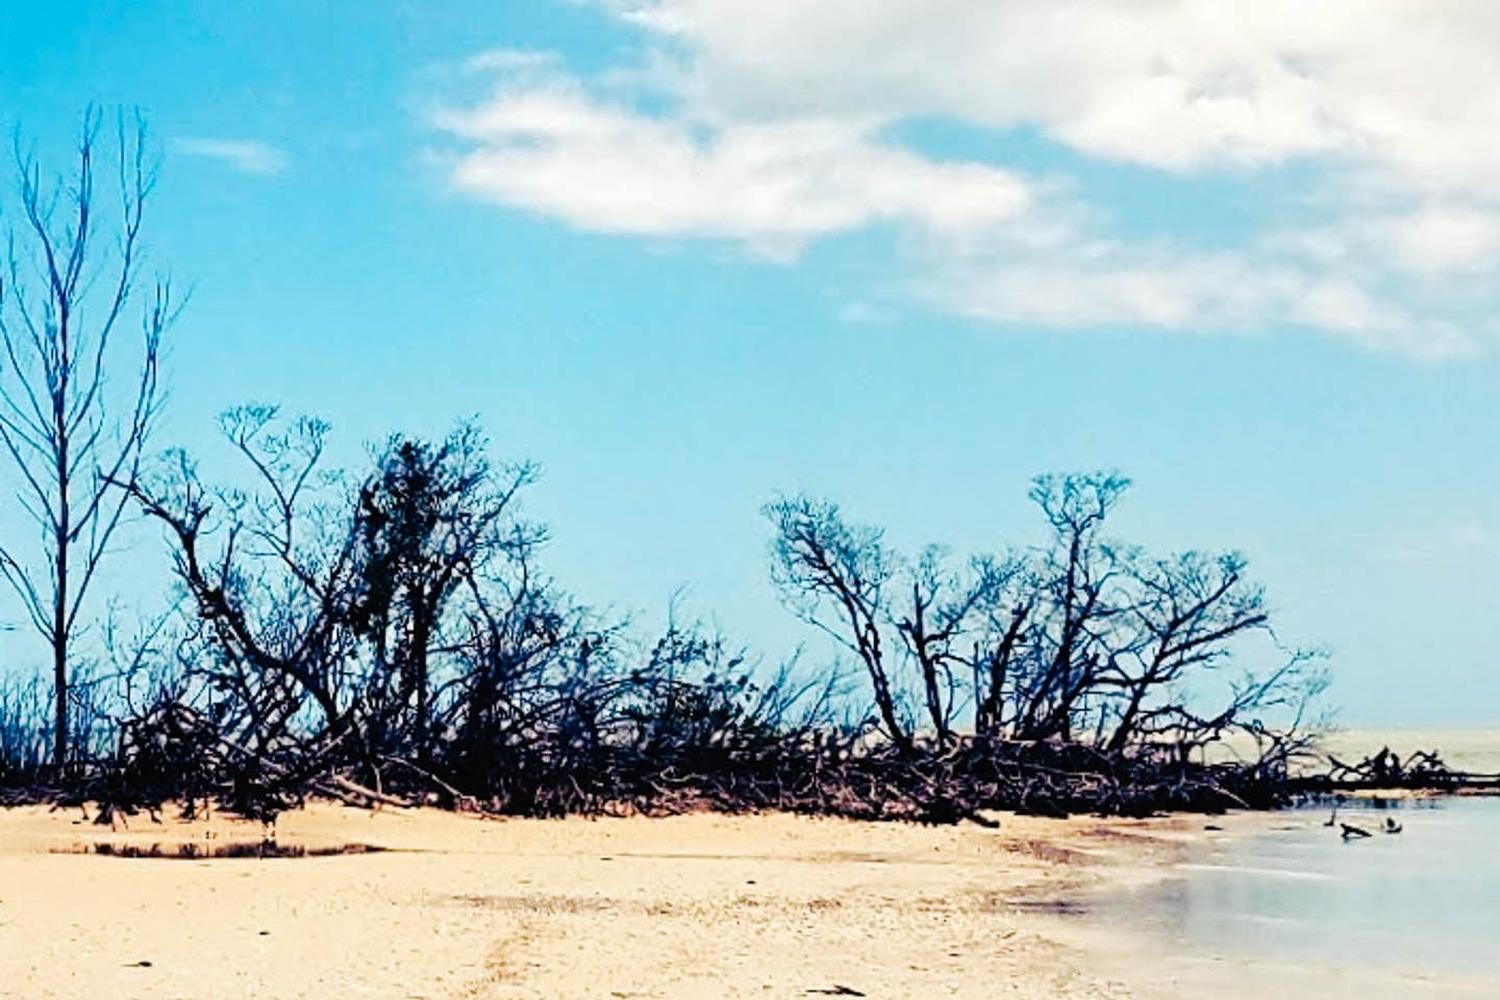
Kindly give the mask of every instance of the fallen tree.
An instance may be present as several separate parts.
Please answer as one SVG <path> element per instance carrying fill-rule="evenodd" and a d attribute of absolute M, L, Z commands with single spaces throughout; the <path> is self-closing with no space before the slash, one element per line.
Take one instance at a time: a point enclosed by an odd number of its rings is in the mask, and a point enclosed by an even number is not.
<path fill-rule="evenodd" d="M 1451 767 L 1442 758 L 1439 750 L 1414 750 L 1404 758 L 1387 746 L 1352 764 L 1330 754 L 1325 755 L 1320 769 L 1291 777 L 1290 784 L 1300 794 L 1336 795 L 1354 792 L 1408 790 L 1453 793 L 1468 791 L 1500 791 L 1500 774 L 1470 772 Z"/>

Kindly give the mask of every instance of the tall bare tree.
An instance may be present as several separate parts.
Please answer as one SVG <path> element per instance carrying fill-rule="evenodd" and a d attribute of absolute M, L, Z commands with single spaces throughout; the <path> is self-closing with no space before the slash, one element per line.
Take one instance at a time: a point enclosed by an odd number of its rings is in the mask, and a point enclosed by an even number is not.
<path fill-rule="evenodd" d="M 870 680 L 881 725 L 890 741 L 903 752 L 911 749 L 914 743 L 900 703 L 900 693 L 892 677 L 880 626 L 887 617 L 883 592 L 895 572 L 880 529 L 846 522 L 837 504 L 801 496 L 774 501 L 762 510 L 775 530 L 771 546 L 773 581 L 786 605 L 805 621 L 828 634 L 858 656 Z"/>
<path fill-rule="evenodd" d="M 1128 479 L 1112 471 L 1080 474 L 1036 476 L 1029 495 L 1053 529 L 1051 544 L 1041 553 L 1039 575 L 1044 603 L 1049 606 L 1038 634 L 1046 651 L 1024 680 L 1024 708 L 1018 717 L 1019 735 L 1024 739 L 1074 738 L 1074 724 L 1080 701 L 1095 691 L 1100 665 L 1109 655 L 1101 639 L 1130 597 L 1117 593 L 1123 576 L 1123 567 L 1133 556 L 1132 549 L 1101 537 L 1107 517 L 1131 484 Z"/>
<path fill-rule="evenodd" d="M 155 166 L 147 160 L 145 120 L 120 114 L 115 124 L 112 171 L 115 191 L 106 196 L 95 184 L 104 115 L 94 108 L 84 114 L 72 177 L 45 180 L 34 152 L 15 141 L 16 211 L 9 219 L 0 289 L 0 451 L 16 472 L 18 504 L 41 536 L 30 546 L 6 541 L 0 548 L 0 574 L 18 596 L 30 622 L 51 648 L 54 692 L 53 765 L 64 768 L 69 754 L 69 680 L 75 642 L 85 626 L 80 616 L 126 506 L 126 485 L 133 482 L 162 401 L 159 366 L 162 336 L 175 314 L 168 282 L 159 279 L 141 288 L 143 211 L 155 185 Z M 140 306 L 139 331 L 132 344 L 124 333 Z"/>

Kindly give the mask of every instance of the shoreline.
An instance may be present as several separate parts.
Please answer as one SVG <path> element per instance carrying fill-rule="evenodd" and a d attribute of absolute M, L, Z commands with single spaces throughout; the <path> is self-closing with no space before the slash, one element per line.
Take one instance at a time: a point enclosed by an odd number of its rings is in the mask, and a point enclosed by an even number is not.
<path fill-rule="evenodd" d="M 68 997 L 109 986 L 120 996 L 639 997 L 864 995 L 896 998 L 959 995 L 1102 997 L 1162 996 L 1133 991 L 1116 952 L 1134 938 L 1092 912 L 1096 899 L 1149 884 L 1218 843 L 1265 828 L 1279 813 L 1124 820 L 1086 816 L 1057 820 L 997 814 L 999 829 L 881 824 L 775 814 L 737 816 L 701 813 L 669 818 L 494 820 L 430 810 L 368 812 L 317 803 L 282 817 L 278 841 L 315 850 L 356 843 L 382 849 L 378 854 L 277 859 L 155 860 L 78 853 L 99 842 L 170 852 L 179 844 L 255 840 L 261 826 L 219 815 L 189 823 L 138 815 L 119 831 L 95 827 L 73 811 L 21 806 L 0 813 L 0 980 L 26 997 Z"/>
<path fill-rule="evenodd" d="M 1477 964 L 1463 946 L 1448 950 L 1422 938 L 1420 919 L 1391 902 L 1409 889 L 1384 878 L 1395 869 L 1410 887 L 1413 872 L 1442 862 L 1433 834 L 1449 825 L 1442 803 L 1461 809 L 1486 796 L 1402 794 L 1374 802 L 1363 796 L 1347 796 L 1357 822 L 1373 820 L 1394 807 L 1408 828 L 1406 836 L 1344 843 L 1320 810 L 1304 808 L 1266 814 L 1276 822 L 1243 826 L 1232 836 L 1208 843 L 1199 858 L 1159 870 L 1162 882 L 1143 891 L 1104 890 L 1096 899 L 1098 922 L 1082 931 L 1081 941 L 1102 969 L 1115 970 L 1138 997 L 1182 998 L 1210 996 L 1235 1000 L 1275 996 L 1430 998 L 1482 997 L 1493 994 L 1494 966 L 1488 958 Z M 1368 918 L 1375 914 L 1402 939 L 1383 938 Z M 1452 888 L 1441 881 L 1431 886 L 1438 900 Z M 1417 943 L 1410 944 L 1400 929 L 1404 919 Z M 1455 937 L 1475 947 L 1464 928 Z"/>

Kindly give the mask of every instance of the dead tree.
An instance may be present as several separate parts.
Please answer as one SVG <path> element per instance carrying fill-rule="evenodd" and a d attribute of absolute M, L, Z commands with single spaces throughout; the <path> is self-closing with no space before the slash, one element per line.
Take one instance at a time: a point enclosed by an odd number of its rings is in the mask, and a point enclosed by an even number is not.
<path fill-rule="evenodd" d="M 1152 705 L 1151 697 L 1176 685 L 1187 675 L 1212 667 L 1229 656 L 1231 643 L 1244 633 L 1265 628 L 1269 621 L 1262 590 L 1244 580 L 1245 559 L 1233 552 L 1213 557 L 1190 551 L 1172 558 L 1151 561 L 1132 569 L 1133 601 L 1117 622 L 1125 640 L 1110 655 L 1097 680 L 1101 686 L 1118 688 L 1123 700 L 1105 749 L 1120 751 L 1141 732 L 1150 735 L 1154 719 L 1175 713 L 1173 705 Z"/>
<path fill-rule="evenodd" d="M 18 211 L 9 233 L 0 292 L 0 449 L 15 471 L 20 506 L 42 535 L 39 552 L 11 542 L 0 548 L 0 574 L 17 594 L 31 624 L 50 647 L 54 698 L 52 765 L 64 769 L 69 755 L 69 683 L 74 641 L 82 628 L 80 616 L 121 517 L 162 401 L 158 370 L 162 337 L 174 315 L 169 285 L 161 280 L 142 288 L 141 224 L 156 175 L 147 159 L 144 121 L 118 122 L 115 161 L 117 203 L 112 214 L 101 204 L 95 176 L 102 117 L 96 109 L 84 115 L 74 175 L 68 183 L 45 183 L 34 154 L 17 144 Z M 139 336 L 132 348 L 120 340 L 140 298 Z"/>
<path fill-rule="evenodd" d="M 945 747 L 955 740 L 953 721 L 964 698 L 973 697 L 981 717 L 993 709 L 993 700 L 981 687 L 986 682 L 972 675 L 976 666 L 973 649 L 965 647 L 970 635 L 984 623 L 980 611 L 1004 602 L 1002 593 L 1010 581 L 1010 569 L 997 562 L 976 560 L 971 579 L 947 567 L 946 553 L 940 546 L 927 546 L 915 562 L 904 569 L 907 602 L 888 613 L 916 672 L 929 722 L 938 746 Z M 985 654 L 988 683 L 993 690 L 1004 685 L 1006 641 L 1003 637 L 997 646 L 986 645 Z M 966 679 L 975 681 L 976 687 L 966 696 L 959 690 Z"/>
<path fill-rule="evenodd" d="M 1107 516 L 1129 485 L 1129 480 L 1113 473 L 1036 477 L 1030 495 L 1053 529 L 1053 543 L 1040 555 L 1037 576 L 1043 611 L 1034 630 L 1029 669 L 1019 678 L 1015 736 L 1022 740 L 1073 739 L 1075 716 L 1082 700 L 1092 693 L 1103 653 L 1096 639 L 1119 607 L 1111 598 L 1120 573 L 1121 547 L 1108 542 L 1100 535 Z"/>
<path fill-rule="evenodd" d="M 879 529 L 846 523 L 837 505 L 800 496 L 773 502 L 763 510 L 773 526 L 772 577 L 786 604 L 803 620 L 833 637 L 857 656 L 871 683 L 875 706 L 886 735 L 898 749 L 911 750 L 912 738 L 901 713 L 880 627 L 886 616 L 882 595 L 894 572 Z"/>
<path fill-rule="evenodd" d="M 1270 634 L 1262 590 L 1245 578 L 1245 560 L 1236 553 L 1152 557 L 1105 534 L 1108 517 L 1129 484 L 1113 472 L 1037 477 L 1030 494 L 1051 527 L 1051 539 L 1039 548 L 970 560 L 967 573 L 954 571 L 940 548 L 928 547 L 911 563 L 884 548 L 878 528 L 846 524 L 835 505 L 803 498 L 773 504 L 773 576 L 791 608 L 857 654 L 871 680 L 877 710 L 895 745 L 910 749 L 930 738 L 941 749 L 959 741 L 953 721 L 960 704 L 973 701 L 973 733 L 991 747 L 1003 742 L 1066 744 L 1110 762 L 1127 751 L 1154 754 L 1175 746 L 1179 758 L 1238 729 L 1265 748 L 1261 770 L 1305 749 L 1301 728 L 1309 701 L 1323 689 L 1322 676 L 1305 669 L 1311 654 L 1281 650 Z M 1197 708 L 1215 684 L 1210 676 L 1257 632 L 1284 662 L 1269 673 L 1248 673 L 1230 686 L 1228 703 L 1215 712 Z M 899 708 L 907 698 L 926 709 L 921 729 L 903 728 Z M 1291 731 L 1262 720 L 1271 716 L 1291 717 Z"/>
<path fill-rule="evenodd" d="M 354 517 L 359 549 L 360 595 L 352 610 L 352 627 L 371 647 L 370 676 L 378 687 L 371 687 L 367 701 L 379 701 L 381 728 L 400 730 L 412 739 L 419 760 L 428 764 L 434 725 L 434 657 L 460 640 L 460 634 L 445 637 L 451 603 L 465 595 L 465 585 L 484 577 L 497 561 L 516 562 L 544 539 L 541 530 L 513 516 L 519 492 L 536 480 L 536 467 L 525 463 L 494 468 L 485 456 L 485 439 L 472 424 L 463 424 L 438 445 L 411 438 L 392 438 L 378 459 L 376 472 L 361 487 Z"/>
<path fill-rule="evenodd" d="M 216 695 L 223 736 L 244 748 L 255 768 L 273 760 L 279 749 L 296 743 L 298 755 L 309 764 L 347 744 L 356 707 L 350 699 L 357 644 L 348 626 L 349 610 L 358 595 L 357 538 L 349 528 L 348 501 L 334 477 L 321 470 L 327 426 L 307 419 L 281 430 L 274 407 L 243 407 L 226 414 L 221 424 L 229 441 L 255 470 L 259 488 L 249 492 L 207 489 L 186 456 L 177 452 L 159 475 L 128 486 L 143 513 L 165 527 L 177 577 L 193 603 L 189 623 L 200 648 L 189 671 Z"/>
<path fill-rule="evenodd" d="M 973 678 L 975 735 L 988 739 L 1000 737 L 1009 721 L 1007 711 L 1012 708 L 1008 694 L 1014 668 L 1024 651 L 1032 618 L 1038 599 L 1029 561 L 1023 556 L 1012 555 L 1006 558 L 977 557 L 974 561 L 976 610 L 981 619 L 968 661 Z"/>
<path fill-rule="evenodd" d="M 208 489 L 184 455 L 129 491 L 144 513 L 165 526 L 177 576 L 194 603 L 188 624 L 200 648 L 187 669 L 214 697 L 222 734 L 262 771 L 274 764 L 288 780 L 317 769 L 347 768 L 379 793 L 388 764 L 444 788 L 452 786 L 436 772 L 473 749 L 496 714 L 518 708 L 504 701 L 508 682 L 534 682 L 537 662 L 549 665 L 580 629 L 579 616 L 529 575 L 529 553 L 543 540 L 544 532 L 516 515 L 519 492 L 535 478 L 530 464 L 491 466 L 479 431 L 465 423 L 441 443 L 393 437 L 376 457 L 375 470 L 357 484 L 323 464 L 328 426 L 316 420 L 281 421 L 274 407 L 246 406 L 225 413 L 221 429 L 253 473 L 248 490 Z"/>

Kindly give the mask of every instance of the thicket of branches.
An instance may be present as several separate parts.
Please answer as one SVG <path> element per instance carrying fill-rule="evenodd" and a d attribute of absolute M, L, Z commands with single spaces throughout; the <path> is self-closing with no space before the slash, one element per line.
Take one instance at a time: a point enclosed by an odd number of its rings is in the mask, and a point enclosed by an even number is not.
<path fill-rule="evenodd" d="M 1130 484 L 1117 474 L 1038 476 L 1029 494 L 1050 529 L 1047 544 L 995 556 L 977 556 L 959 563 L 935 545 L 908 560 L 888 549 L 878 528 L 849 523 L 835 504 L 803 497 L 781 500 L 765 508 L 774 528 L 773 575 L 789 607 L 850 650 L 869 678 L 880 733 L 896 747 L 908 751 L 923 742 L 941 749 L 968 740 L 1029 743 L 1056 741 L 1110 754 L 1145 745 L 1168 750 L 1185 760 L 1234 731 L 1270 744 L 1268 763 L 1280 764 L 1303 747 L 1295 737 L 1281 739 L 1260 721 L 1271 711 L 1298 732 L 1323 678 L 1309 668 L 1313 653 L 1281 650 L 1273 635 L 1262 589 L 1245 577 L 1245 560 L 1235 552 L 1154 555 L 1105 535 L 1105 520 Z M 1224 702 L 1205 701 L 1203 678 L 1223 671 L 1252 638 L 1279 660 L 1263 674 L 1243 672 L 1228 680 Z"/>
<path fill-rule="evenodd" d="M 116 484 L 165 537 L 180 598 L 174 610 L 132 636 L 106 629 L 106 657 L 80 688 L 92 693 L 86 737 L 66 783 L 48 765 L 41 685 L 0 687 L 0 783 L 126 809 L 209 800 L 267 818 L 312 794 L 362 803 L 423 801 L 516 814 L 775 808 L 868 817 L 950 821 L 989 808 L 1126 811 L 1274 804 L 1283 795 L 1287 764 L 1304 746 L 1307 707 L 1322 685 L 1304 653 L 1281 651 L 1270 634 L 1264 600 L 1235 554 L 1155 556 L 1108 539 L 1104 523 L 1127 483 L 1110 474 L 1038 478 L 1031 493 L 1051 533 L 1045 545 L 959 561 L 933 547 L 908 560 L 888 550 L 878 530 L 848 522 L 835 505 L 798 496 L 768 505 L 773 577 L 789 608 L 845 645 L 857 670 L 772 667 L 695 624 L 673 621 L 653 640 L 576 602 L 539 568 L 545 532 L 520 506 L 536 468 L 490 462 L 481 432 L 467 423 L 439 442 L 395 436 L 382 444 L 362 477 L 326 468 L 327 425 L 283 418 L 266 406 L 228 412 L 221 428 L 252 486 L 231 489 L 204 482 L 189 455 L 171 452 L 150 472 Z M 1277 658 L 1268 672 L 1205 686 L 1254 637 Z M 1251 751 L 1239 761 L 1211 758 L 1214 744 Z M 1201 707 L 1216 686 L 1224 690 L 1210 712 Z"/>
<path fill-rule="evenodd" d="M 119 118 L 108 185 L 98 185 L 103 117 L 85 115 L 73 177 L 46 184 L 32 154 L 17 143 L 18 197 L 0 273 L 0 456 L 14 505 L 0 526 L 0 576 L 51 659 L 47 674 L 28 679 L 13 669 L 20 642 L 7 632 L 0 660 L 0 798 L 98 799 L 111 810 L 213 801 L 266 818 L 312 794 L 364 803 L 433 801 L 512 814 L 774 808 L 877 818 L 957 819 L 987 808 L 1128 811 L 1274 804 L 1285 793 L 1288 764 L 1306 748 L 1310 705 L 1323 684 L 1307 655 L 1276 644 L 1263 597 L 1235 553 L 1155 555 L 1111 539 L 1106 521 L 1128 484 L 1112 474 L 1039 477 L 1031 492 L 1049 534 L 1043 545 L 962 559 L 934 546 L 907 558 L 827 501 L 795 496 L 768 504 L 773 578 L 789 609 L 838 641 L 852 670 L 769 664 L 696 624 L 673 620 L 653 639 L 572 599 L 539 565 L 546 532 L 520 508 L 536 468 L 490 461 L 481 432 L 466 424 L 439 442 L 399 436 L 382 443 L 361 475 L 327 468 L 327 425 L 251 405 L 226 413 L 221 428 L 243 471 L 238 487 L 208 482 L 182 451 L 151 461 L 150 436 L 162 403 L 158 358 L 175 311 L 167 284 L 143 279 L 142 218 L 155 182 L 141 121 Z M 161 531 L 176 580 L 173 610 L 130 630 L 93 598 L 122 521 L 138 516 Z M 1235 668 L 1248 654 L 1258 673 Z"/>

